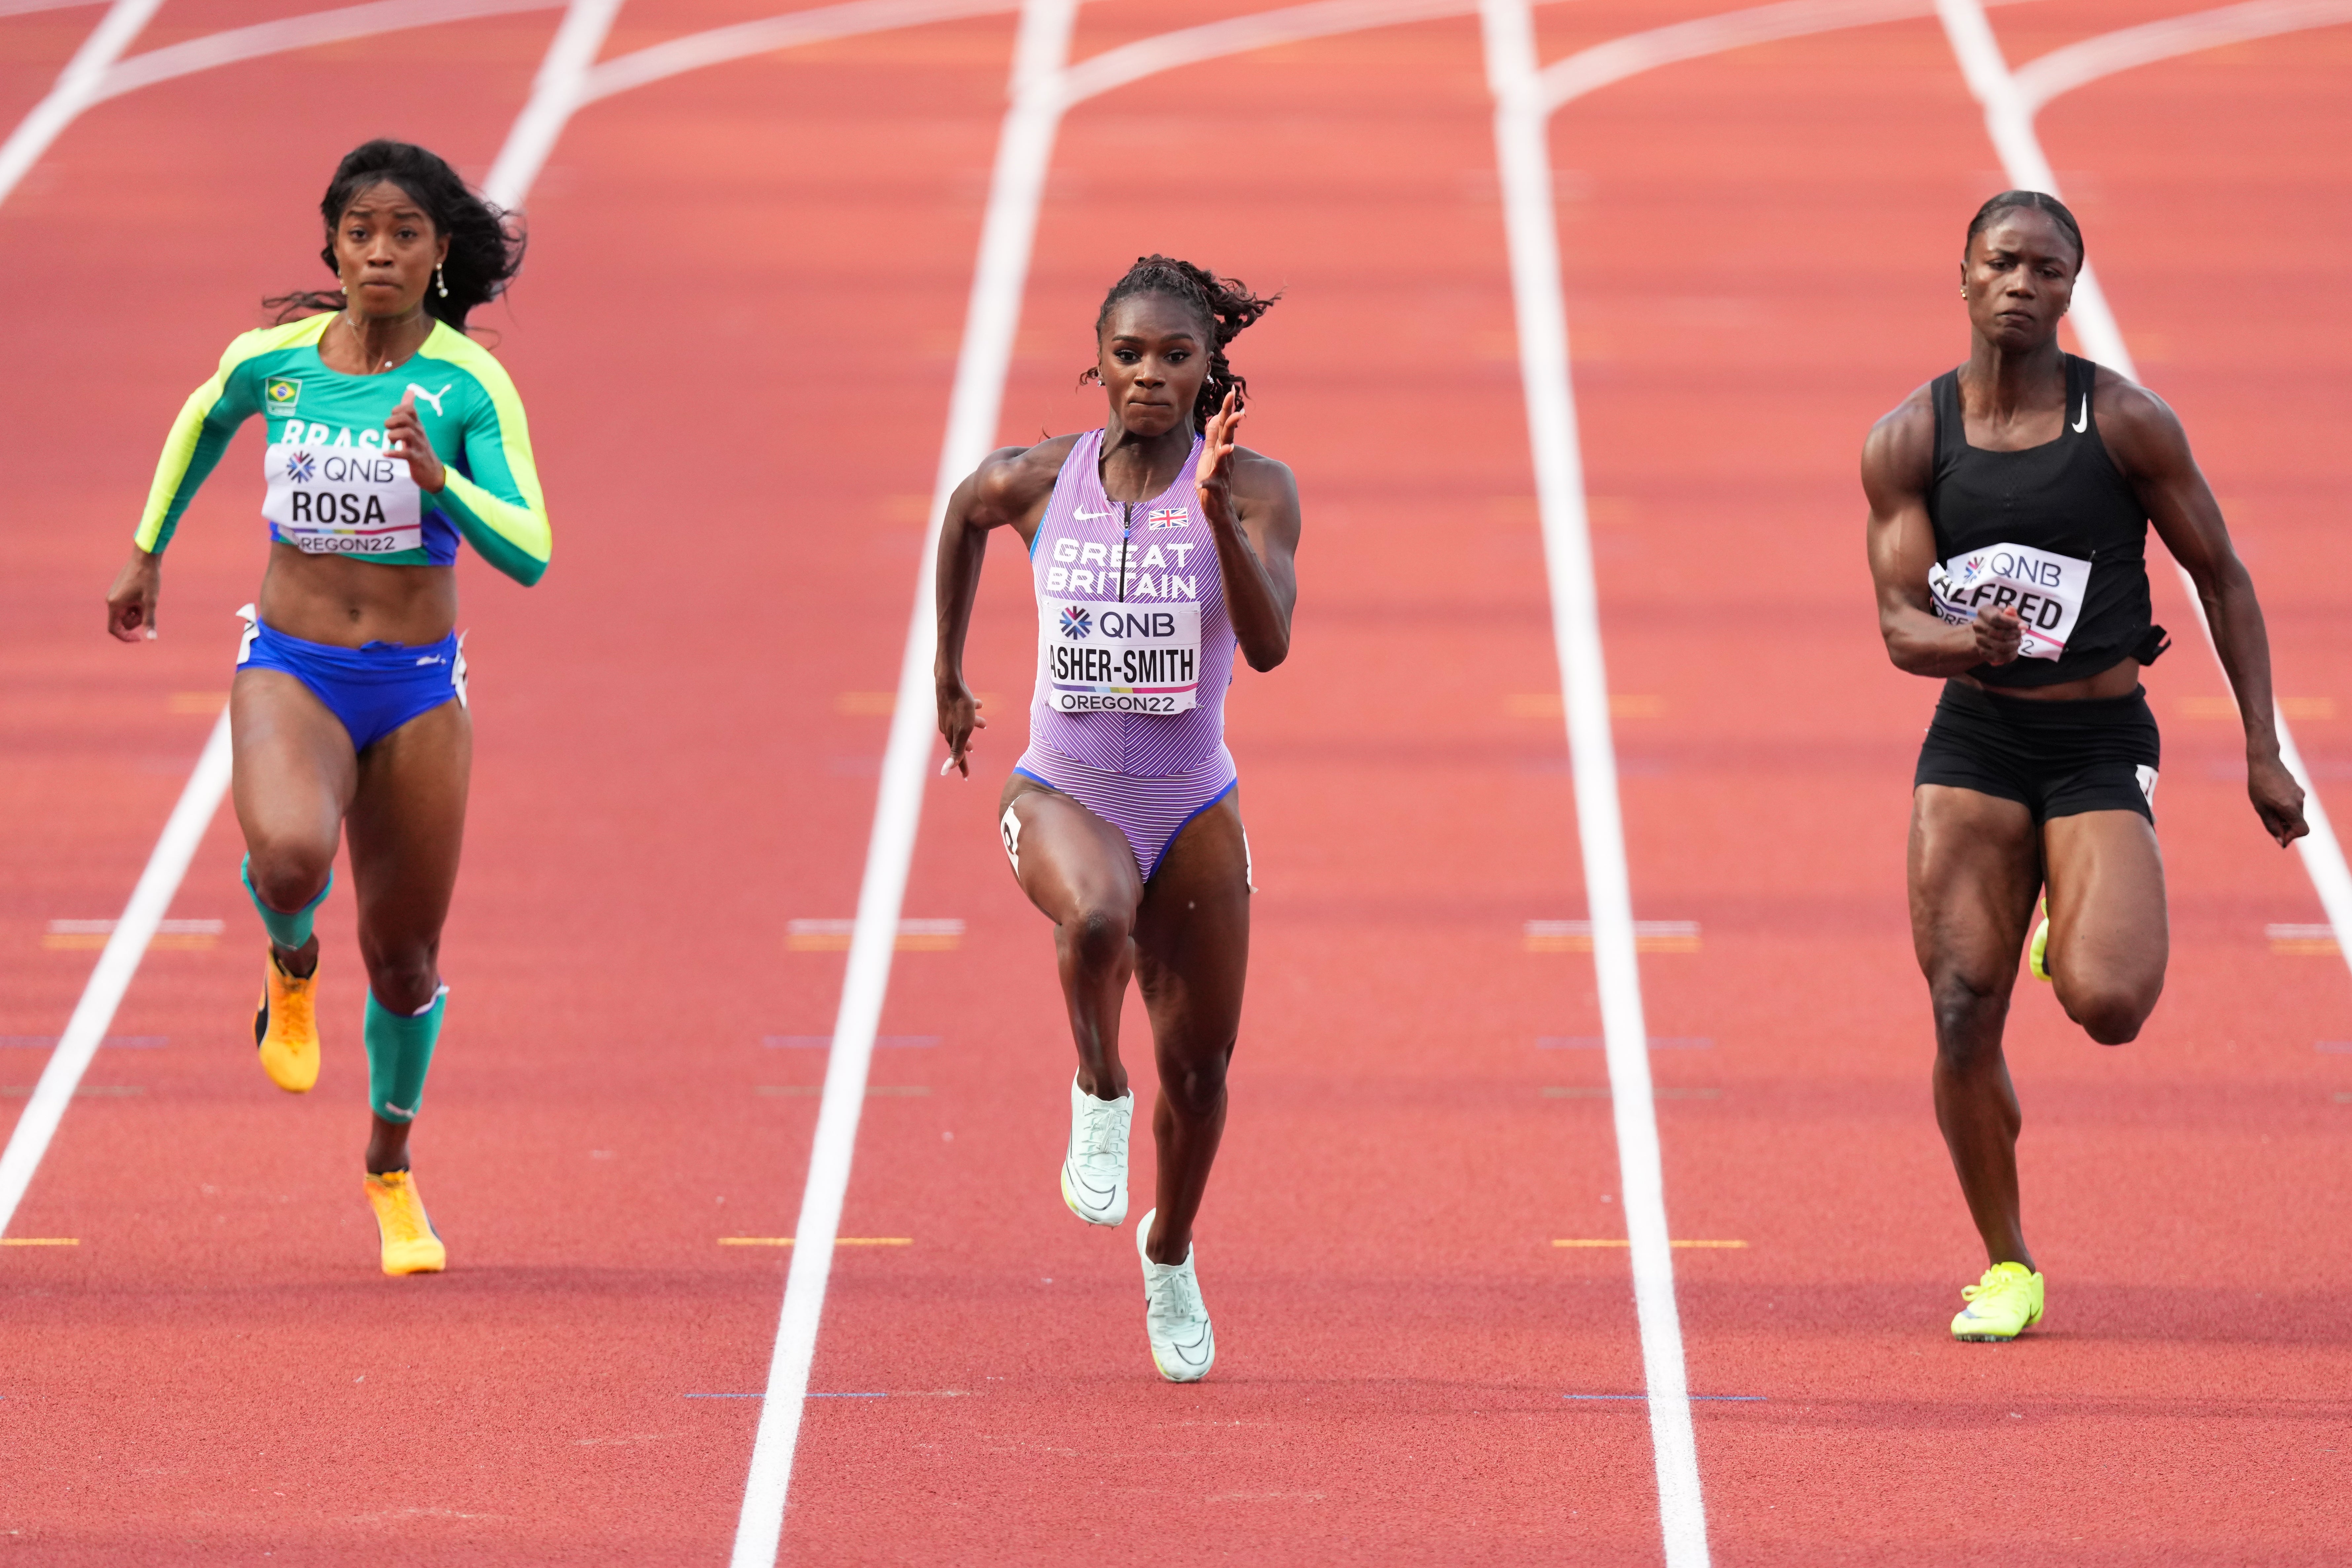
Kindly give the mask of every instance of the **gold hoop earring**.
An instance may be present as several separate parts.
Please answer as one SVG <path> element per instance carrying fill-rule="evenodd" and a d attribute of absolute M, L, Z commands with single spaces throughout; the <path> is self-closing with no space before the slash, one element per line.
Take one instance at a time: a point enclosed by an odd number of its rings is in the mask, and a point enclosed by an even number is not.
<path fill-rule="evenodd" d="M 443 298 L 446 298 L 448 294 L 441 263 L 436 263 L 435 276 L 438 295 Z"/>

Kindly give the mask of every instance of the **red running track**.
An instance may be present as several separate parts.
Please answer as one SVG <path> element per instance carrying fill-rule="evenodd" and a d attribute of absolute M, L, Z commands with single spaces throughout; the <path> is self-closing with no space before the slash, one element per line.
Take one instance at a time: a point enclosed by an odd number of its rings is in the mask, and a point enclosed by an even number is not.
<path fill-rule="evenodd" d="M 1012 37 L 1007 19 L 937 26 L 726 67 L 590 108 L 530 203 L 539 236 L 513 310 L 488 313 L 530 408 L 560 533 L 556 570 L 528 595 L 469 566 L 467 617 L 480 740 L 469 858 L 449 937 L 451 1022 L 418 1166 L 454 1268 L 386 1281 L 356 1186 L 362 1073 L 349 901 L 329 903 L 328 1078 L 308 1101 L 278 1094 L 244 1050 L 254 942 L 225 812 L 172 912 L 221 920 L 212 949 L 151 953 L 112 1032 L 168 1044 L 103 1050 L 11 1231 L 0 1376 L 0 1526 L 33 1560 L 717 1561 L 733 1530 L 784 1255 L 720 1236 L 782 1236 L 796 1210 L 840 959 L 791 949 L 792 920 L 851 914 Z M 928 796 L 908 914 L 966 922 L 960 944 L 900 957 L 785 1522 L 802 1562 L 1653 1562 L 1658 1557 L 1636 1338 L 1622 1251 L 1554 1247 L 1623 1234 L 1586 961 L 1523 950 L 1527 920 L 1581 915 L 1494 174 L 1475 24 L 1398 27 L 1191 68 L 1078 109 L 1050 182 L 1004 417 L 1007 439 L 1095 416 L 1070 384 L 1107 278 L 1150 248 L 1193 255 L 1290 298 L 1237 347 L 1259 398 L 1252 440 L 1299 470 L 1308 506 L 1297 653 L 1273 679 L 1244 677 L 1231 707 L 1259 878 L 1255 979 L 1227 1149 L 1202 1224 L 1223 1356 L 1192 1388 L 1159 1384 L 1147 1364 L 1126 1237 L 1079 1226 L 1053 1189 L 1067 1067 L 1044 922 L 1021 905 L 993 839 L 995 782 L 1018 750 L 1031 632 L 1016 562 L 1000 551 L 974 635 L 974 684 L 998 693 L 981 778 Z M 1637 914 L 1701 922 L 1697 950 L 1644 955 L 1674 1234 L 1712 1540 L 1722 1563 L 1973 1563 L 1991 1551 L 2068 1563 L 2323 1562 L 2347 1448 L 2341 961 L 2273 953 L 2263 927 L 2321 918 L 2293 858 L 2265 849 L 2232 776 L 2224 691 L 2169 579 L 2158 597 L 2181 644 L 2154 672 L 2172 877 L 2172 989 L 2147 1036 L 2112 1054 L 2021 997 L 2012 1057 L 2027 1112 L 2028 1219 L 2053 1282 L 2049 1324 L 2028 1342 L 1958 1347 L 1940 1336 L 1977 1261 L 1925 1098 L 1925 1012 L 1899 885 L 1911 751 L 1933 690 L 1887 669 L 1872 634 L 1853 455 L 1867 422 L 1965 345 L 1941 291 L 1961 217 L 1998 181 L 1979 121 L 1930 20 L 1858 29 L 1683 64 L 1571 105 L 1553 137 Z M 94 610 L 173 405 L 268 289 L 306 280 L 317 181 L 341 148 L 380 128 L 486 166 L 539 61 L 553 14 L 479 21 L 178 81 L 94 111 L 0 212 L 7 769 L 0 1031 L 54 1033 L 87 974 L 88 954 L 43 948 L 45 921 L 115 913 L 208 723 L 262 552 L 247 511 L 241 447 L 171 557 L 163 642 L 120 649 Z M 2348 773 L 2345 544 L 2329 529 L 2352 317 L 2339 289 L 2346 32 L 2304 34 L 2095 84 L 2043 118 L 2054 163 L 2149 381 L 2181 408 L 2266 595 L 2282 689 L 2321 784 Z M 1994 12 L 2011 59 L 2166 13 L 2077 0 Z M 1548 56 L 1704 12 L 1597 1 L 1540 12 Z M 742 4 L 625 10 L 607 53 L 759 14 Z M 0 52 L 56 69 L 91 12 L 0 19 Z M 383 124 L 337 73 L 388 59 L 434 89 Z M 1175 25 L 1160 8 L 1108 0 L 1083 14 L 1076 57 Z M 2216 268 L 2182 266 L 2180 225 L 2257 236 Z"/>

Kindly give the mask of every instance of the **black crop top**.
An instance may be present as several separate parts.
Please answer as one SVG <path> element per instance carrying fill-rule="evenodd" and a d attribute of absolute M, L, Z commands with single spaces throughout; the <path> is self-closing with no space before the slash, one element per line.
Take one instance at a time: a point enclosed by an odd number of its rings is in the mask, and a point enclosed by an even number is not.
<path fill-rule="evenodd" d="M 2162 628 L 2153 626 L 2145 555 L 2148 516 L 2105 449 L 2090 407 L 2096 366 L 2069 354 L 2064 357 L 2067 417 L 2057 439 L 2024 450 L 1995 452 L 1967 444 L 1955 370 L 1937 378 L 1930 388 L 1936 424 L 1935 465 L 1926 499 L 1938 559 L 1928 582 L 1937 614 L 1951 625 L 1967 625 L 1986 603 L 2014 610 L 2025 625 L 2020 657 L 2004 666 L 1979 665 L 1968 673 L 1988 687 L 2027 688 L 2051 685 L 2096 675 L 2129 657 L 2149 663 L 2164 647 Z"/>

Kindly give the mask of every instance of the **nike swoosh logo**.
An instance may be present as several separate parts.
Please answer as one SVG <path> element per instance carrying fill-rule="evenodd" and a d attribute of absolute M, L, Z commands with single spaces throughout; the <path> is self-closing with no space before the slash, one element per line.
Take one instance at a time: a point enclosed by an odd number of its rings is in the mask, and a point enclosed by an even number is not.
<path fill-rule="evenodd" d="M 1110 511 L 1094 512 L 1088 512 L 1083 510 L 1076 510 L 1074 514 L 1078 520 L 1088 521 L 1103 519 L 1113 515 Z"/>
<path fill-rule="evenodd" d="M 2088 415 L 2088 401 L 2086 397 L 2082 406 L 2081 412 L 2076 422 L 2071 426 L 2075 433 L 2082 433 L 2086 430 Z"/>

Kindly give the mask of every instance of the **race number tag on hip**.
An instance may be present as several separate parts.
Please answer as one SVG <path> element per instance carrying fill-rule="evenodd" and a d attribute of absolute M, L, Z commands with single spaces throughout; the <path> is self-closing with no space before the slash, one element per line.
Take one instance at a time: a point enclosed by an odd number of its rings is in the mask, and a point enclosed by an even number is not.
<path fill-rule="evenodd" d="M 1971 625 L 1981 606 L 2011 609 L 2022 623 L 2021 658 L 2056 660 L 2062 657 L 2080 614 L 2093 564 L 2087 561 L 2019 545 L 2003 543 L 1959 554 L 1930 569 L 1929 585 L 1938 616 L 1953 626 Z"/>
<path fill-rule="evenodd" d="M 1055 711 L 1177 714 L 1195 708 L 1200 669 L 1200 606 L 1196 602 L 1150 605 L 1040 598 L 1040 690 Z"/>
<path fill-rule="evenodd" d="M 423 548 L 419 489 L 404 458 L 378 448 L 280 444 L 268 447 L 264 463 L 268 487 L 263 513 L 280 538 L 309 553 L 387 554 Z"/>

